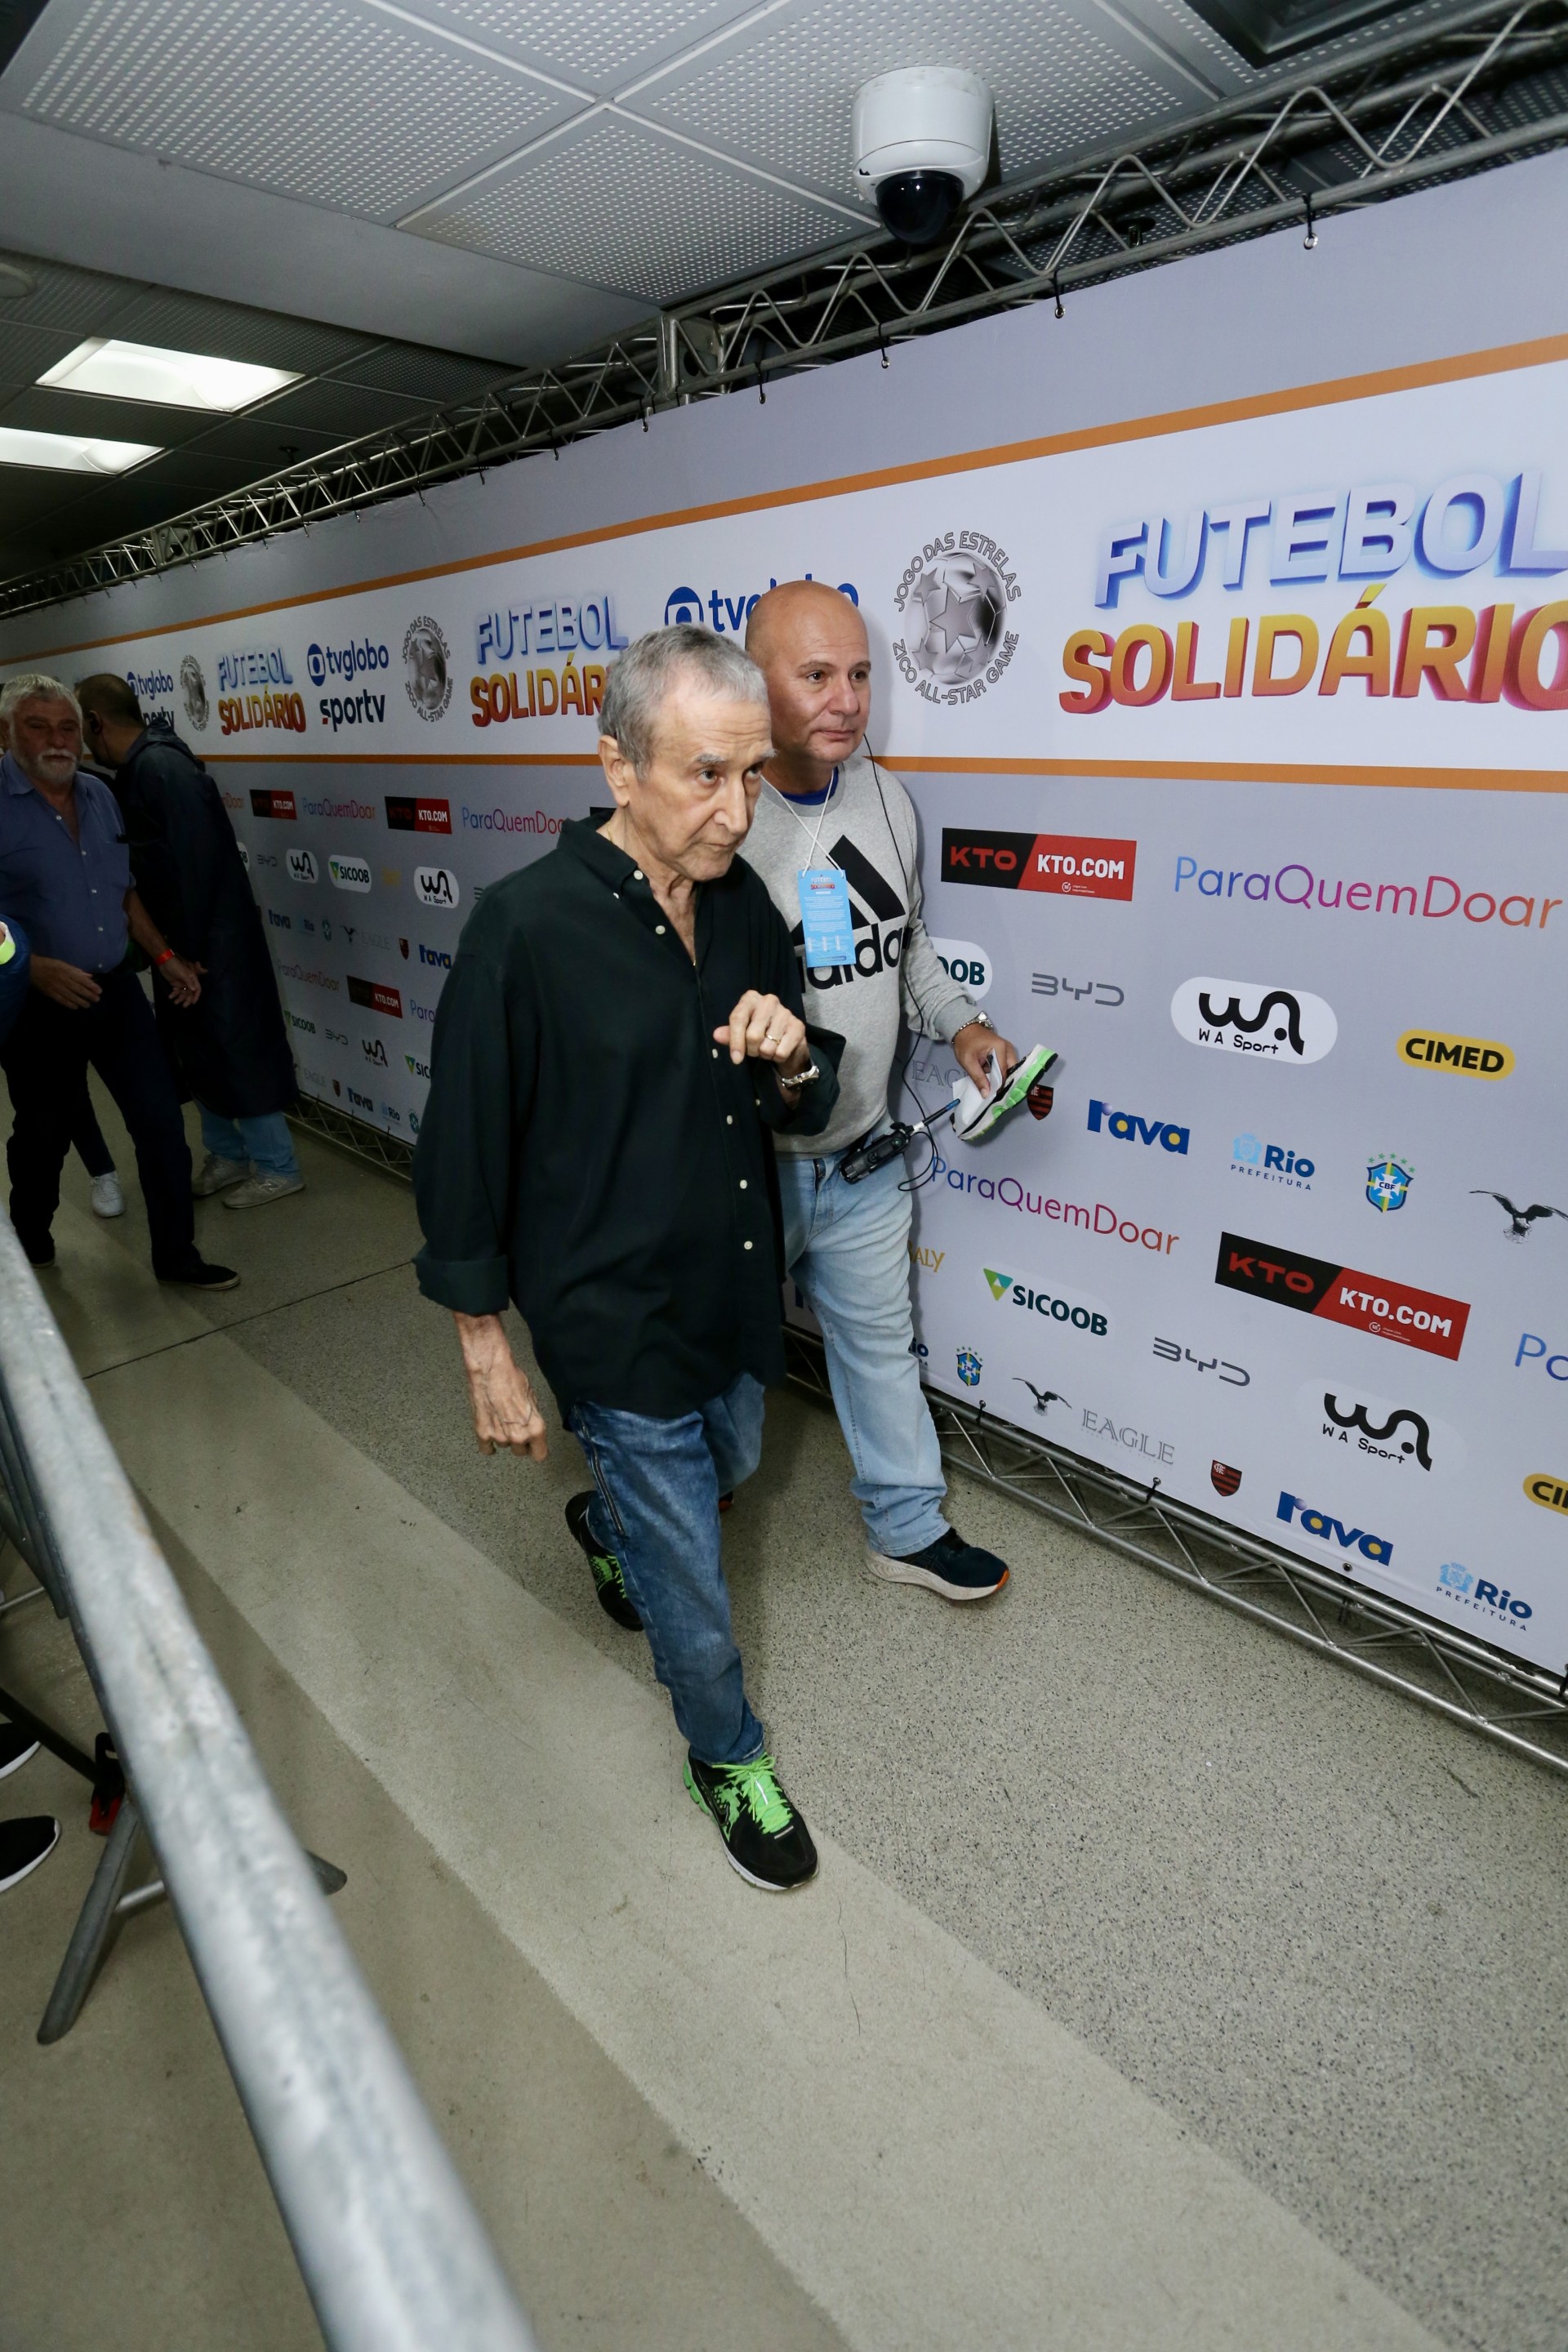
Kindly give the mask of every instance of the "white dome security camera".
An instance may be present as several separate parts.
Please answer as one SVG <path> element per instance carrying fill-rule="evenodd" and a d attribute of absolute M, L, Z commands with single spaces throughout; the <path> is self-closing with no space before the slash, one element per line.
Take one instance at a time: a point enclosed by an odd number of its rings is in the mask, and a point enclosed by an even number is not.
<path fill-rule="evenodd" d="M 962 202 L 978 190 L 989 169 L 994 108 L 989 88 L 976 76 L 960 68 L 919 66 L 883 74 L 863 85 L 854 100 L 853 121 L 857 185 L 871 194 L 885 226 L 902 242 L 917 247 L 934 244 L 950 226 Z"/>

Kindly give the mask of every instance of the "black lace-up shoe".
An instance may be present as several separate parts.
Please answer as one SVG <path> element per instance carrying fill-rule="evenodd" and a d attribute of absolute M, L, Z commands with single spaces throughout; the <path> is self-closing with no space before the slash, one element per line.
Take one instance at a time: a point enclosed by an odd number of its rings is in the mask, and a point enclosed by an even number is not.
<path fill-rule="evenodd" d="M 965 1542 L 950 1528 L 940 1539 L 911 1557 L 900 1558 L 868 1551 L 869 1572 L 882 1580 L 924 1586 L 955 1603 L 989 1598 L 1008 1582 L 1009 1570 L 996 1556 Z"/>
<path fill-rule="evenodd" d="M 0 1821 L 0 1892 L 18 1884 L 46 1859 L 60 1837 L 59 1822 L 50 1816 L 36 1816 Z"/>
<path fill-rule="evenodd" d="M 564 1509 L 569 1530 L 587 1559 L 594 1576 L 595 1595 L 605 1613 L 623 1630 L 641 1631 L 642 1620 L 626 1591 L 619 1558 L 600 1549 L 590 1531 L 588 1515 L 595 1496 L 591 1490 L 571 1497 Z"/>
<path fill-rule="evenodd" d="M 752 1885 L 767 1891 L 787 1892 L 814 1877 L 817 1868 L 816 1851 L 806 1826 L 780 1785 L 771 1758 L 765 1753 L 743 1764 L 711 1765 L 689 1756 L 684 1780 L 694 1802 L 716 1822 L 731 1867 Z"/>

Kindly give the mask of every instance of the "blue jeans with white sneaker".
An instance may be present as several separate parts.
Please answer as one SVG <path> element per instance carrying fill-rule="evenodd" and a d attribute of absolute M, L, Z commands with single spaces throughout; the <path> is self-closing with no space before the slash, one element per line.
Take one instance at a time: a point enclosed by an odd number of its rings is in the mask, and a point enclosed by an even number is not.
<path fill-rule="evenodd" d="M 873 1550 L 904 1559 L 940 1540 L 947 1529 L 941 1507 L 946 1493 L 938 1443 L 914 1353 L 910 1285 L 910 1196 L 900 1188 L 908 1171 L 901 1155 L 854 1185 L 843 1181 L 840 1152 L 818 1158 L 778 1152 L 777 1160 L 784 1226 L 786 1266 L 822 1327 L 831 1391 L 855 1469 L 850 1489 L 860 1503 Z"/>
<path fill-rule="evenodd" d="M 281 1112 L 230 1119 L 198 1104 L 204 1149 L 210 1154 L 237 1163 L 252 1162 L 257 1174 L 298 1177 L 299 1166 L 285 1115 Z"/>

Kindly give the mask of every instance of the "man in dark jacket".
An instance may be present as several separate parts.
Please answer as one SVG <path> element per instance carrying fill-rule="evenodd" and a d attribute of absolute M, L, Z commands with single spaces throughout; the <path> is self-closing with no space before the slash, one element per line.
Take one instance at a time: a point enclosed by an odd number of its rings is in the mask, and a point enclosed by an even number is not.
<path fill-rule="evenodd" d="M 134 689 L 121 677 L 101 673 L 83 680 L 79 689 L 89 748 L 113 772 L 139 893 L 166 936 L 203 974 L 202 993 L 195 1005 L 179 1006 L 160 991 L 157 1010 L 161 1033 L 180 1079 L 199 1108 L 206 1159 L 192 1187 L 199 1197 L 222 1193 L 227 1209 L 257 1207 L 304 1188 L 284 1113 L 297 1097 L 297 1079 L 260 916 L 219 791 L 199 761 L 161 718 L 145 724 Z"/>

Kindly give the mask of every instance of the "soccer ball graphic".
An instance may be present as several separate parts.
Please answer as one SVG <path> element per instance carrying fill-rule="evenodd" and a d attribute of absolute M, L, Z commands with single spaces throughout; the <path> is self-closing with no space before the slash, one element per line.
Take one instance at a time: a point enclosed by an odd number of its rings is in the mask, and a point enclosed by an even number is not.
<path fill-rule="evenodd" d="M 952 555 L 938 560 L 916 582 L 910 597 L 909 648 L 917 665 L 938 683 L 964 684 L 983 671 L 994 654 L 1003 632 L 1006 592 L 993 565 L 973 555 Z"/>

